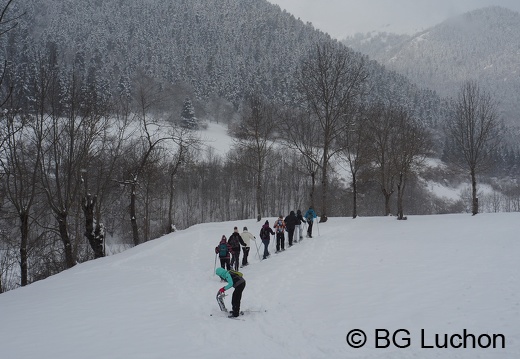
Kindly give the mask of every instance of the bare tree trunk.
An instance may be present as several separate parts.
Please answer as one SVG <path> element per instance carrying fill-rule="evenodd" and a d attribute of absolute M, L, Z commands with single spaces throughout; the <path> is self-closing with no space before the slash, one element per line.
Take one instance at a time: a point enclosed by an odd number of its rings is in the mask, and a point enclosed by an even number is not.
<path fill-rule="evenodd" d="M 389 192 L 384 188 L 383 187 L 382 191 L 384 198 L 384 214 L 385 216 L 389 216 L 391 214 L 390 199 L 394 191 L 393 190 Z"/>
<path fill-rule="evenodd" d="M 100 258 L 104 256 L 103 245 L 103 240 L 100 236 L 101 232 L 98 224 L 94 225 L 94 210 L 96 205 L 97 197 L 95 196 L 86 195 L 82 201 L 82 207 L 85 217 L 85 235 L 94 253 L 94 258 Z"/>
<path fill-rule="evenodd" d="M 315 208 L 314 199 L 315 188 L 316 184 L 316 180 L 315 176 L 316 174 L 315 172 L 311 172 L 311 182 L 310 197 L 310 207 L 311 205 L 314 209 Z"/>
<path fill-rule="evenodd" d="M 328 194 L 328 166 L 329 162 L 328 158 L 329 154 L 328 143 L 326 143 L 324 149 L 323 155 L 324 159 L 322 163 L 322 176 L 321 180 L 322 188 L 322 198 L 320 218 L 320 222 L 326 222 L 328 218 L 327 216 Z"/>
<path fill-rule="evenodd" d="M 356 174 L 354 173 L 352 173 L 352 178 L 353 198 L 353 208 L 352 217 L 353 219 L 357 218 L 358 214 L 357 213 L 357 199 L 358 195 L 357 186 L 357 181 Z"/>
<path fill-rule="evenodd" d="M 67 219 L 68 215 L 67 212 L 62 211 L 62 212 L 55 214 L 58 222 L 58 227 L 61 239 L 64 247 L 65 259 L 65 263 L 67 268 L 72 268 L 76 264 L 73 255 L 72 246 L 68 231 L 68 226 Z"/>
<path fill-rule="evenodd" d="M 173 218 L 173 213 L 174 193 L 175 188 L 174 181 L 175 173 L 173 170 L 170 174 L 169 194 L 168 213 L 168 226 L 167 233 L 169 233 L 173 232 L 173 225 L 174 227 Z"/>
<path fill-rule="evenodd" d="M 259 222 L 264 215 L 265 215 L 264 211 L 265 211 L 263 203 L 262 178 L 261 178 L 263 170 L 261 166 L 260 166 L 261 170 L 257 173 L 257 177 L 256 196 L 256 203 L 257 219 Z"/>
<path fill-rule="evenodd" d="M 397 219 L 400 220 L 405 219 L 404 216 L 403 198 L 405 185 L 403 173 L 401 172 L 399 176 L 399 181 L 397 185 Z"/>
<path fill-rule="evenodd" d="M 143 229 L 143 238 L 144 242 L 145 242 L 149 241 L 150 237 L 150 184 L 150 180 L 149 178 L 147 182 L 146 180 L 146 188 L 144 196 L 144 208 Z"/>
<path fill-rule="evenodd" d="M 475 215 L 479 213 L 477 191 L 477 185 L 476 174 L 474 169 L 471 169 L 471 173 L 472 189 L 472 214 Z"/>
<path fill-rule="evenodd" d="M 28 255 L 27 248 L 28 244 L 29 226 L 29 213 L 26 211 L 22 211 L 19 216 L 20 220 L 21 237 L 20 248 L 20 254 L 21 286 L 26 286 L 28 283 Z"/>
<path fill-rule="evenodd" d="M 131 225 L 133 237 L 133 241 L 135 246 L 139 245 L 140 242 L 139 237 L 137 220 L 136 211 L 136 190 L 137 184 L 132 182 L 131 186 L 130 201 L 130 211 Z"/>

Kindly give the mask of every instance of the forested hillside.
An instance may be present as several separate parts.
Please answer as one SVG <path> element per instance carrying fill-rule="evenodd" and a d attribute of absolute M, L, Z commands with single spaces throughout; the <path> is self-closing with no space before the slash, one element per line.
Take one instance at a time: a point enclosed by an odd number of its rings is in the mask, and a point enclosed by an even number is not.
<path fill-rule="evenodd" d="M 302 56 L 319 41 L 331 41 L 329 36 L 298 20 L 278 7 L 262 0 L 232 0 L 216 1 L 200 0 L 152 1 L 86 0 L 27 0 L 14 3 L 15 11 L 24 12 L 15 31 L 6 36 L 7 47 L 2 56 L 11 62 L 15 73 L 26 72 L 37 57 L 48 51 L 55 51 L 56 61 L 62 61 L 68 66 L 72 66 L 103 96 L 131 91 L 132 83 L 138 73 L 143 73 L 167 85 L 192 92 L 205 108 L 224 98 L 238 108 L 245 94 L 260 90 L 270 99 L 285 103 L 294 101 L 294 74 Z M 371 79 L 374 98 L 397 99 L 415 110 L 431 123 L 437 122 L 439 115 L 439 99 L 429 91 L 420 91 L 401 76 L 383 69 L 375 63 L 371 63 Z"/>
<path fill-rule="evenodd" d="M 345 44 L 379 62 L 390 70 L 394 70 L 404 75 L 413 82 L 434 90 L 442 96 L 455 96 L 460 87 L 461 82 L 470 79 L 476 80 L 496 97 L 499 102 L 503 117 L 507 124 L 520 127 L 520 45 L 520 14 L 502 7 L 488 7 L 451 18 L 425 31 L 411 36 L 382 33 L 372 34 L 360 34 L 345 40 Z"/>

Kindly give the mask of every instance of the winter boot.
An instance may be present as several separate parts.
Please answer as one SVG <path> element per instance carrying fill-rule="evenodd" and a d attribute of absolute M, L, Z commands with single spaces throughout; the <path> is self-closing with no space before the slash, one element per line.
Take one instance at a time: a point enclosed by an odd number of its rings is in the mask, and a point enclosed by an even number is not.
<path fill-rule="evenodd" d="M 232 310 L 230 311 L 229 312 L 229 316 L 227 317 L 238 317 L 240 313 L 238 312 L 236 312 Z"/>

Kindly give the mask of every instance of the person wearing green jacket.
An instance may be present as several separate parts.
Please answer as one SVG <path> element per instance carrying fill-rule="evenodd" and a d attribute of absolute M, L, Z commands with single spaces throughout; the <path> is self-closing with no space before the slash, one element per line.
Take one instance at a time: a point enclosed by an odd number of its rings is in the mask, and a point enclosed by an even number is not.
<path fill-rule="evenodd" d="M 231 316 L 236 317 L 240 316 L 240 308 L 242 293 L 246 285 L 245 279 L 235 271 L 228 271 L 223 268 L 219 267 L 215 271 L 217 275 L 228 283 L 225 287 L 220 288 L 219 293 L 224 294 L 226 290 L 230 289 L 231 287 L 235 287 L 232 297 L 232 309 L 230 312 Z"/>

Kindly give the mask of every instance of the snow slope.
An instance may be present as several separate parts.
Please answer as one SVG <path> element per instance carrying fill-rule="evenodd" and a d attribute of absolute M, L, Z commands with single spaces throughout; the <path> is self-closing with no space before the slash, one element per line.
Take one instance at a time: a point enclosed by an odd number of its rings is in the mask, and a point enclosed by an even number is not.
<path fill-rule="evenodd" d="M 259 260 L 253 247 L 249 266 L 242 270 L 247 281 L 241 308 L 260 311 L 245 314 L 241 320 L 228 319 L 219 310 L 214 296 L 222 284 L 213 274 L 215 259 L 214 248 L 222 234 L 230 236 L 233 226 L 246 226 L 258 237 L 260 224 L 253 220 L 203 224 L 165 236 L 114 256 L 84 263 L 51 278 L 0 295 L 0 357 L 8 359 L 50 358 L 55 359 L 214 358 L 520 358 L 520 242 L 518 236 L 520 213 L 412 216 L 406 221 L 398 221 L 391 217 L 333 218 L 315 228 L 314 238 L 307 239 L 264 261 Z M 475 336 L 501 334 L 505 339 L 505 348 L 470 348 L 422 348 L 435 345 L 435 335 L 462 333 L 464 329 Z M 385 329 L 391 332 L 405 328 L 396 337 L 396 343 L 404 347 L 406 336 L 412 340 L 407 348 L 375 348 L 386 344 L 384 340 L 376 340 L 376 329 Z M 353 329 L 364 330 L 368 338 L 364 347 L 359 349 L 350 348 L 345 337 Z M 226 297 L 226 305 L 230 308 L 230 297 Z M 421 328 L 425 338 L 421 346 Z"/>
<path fill-rule="evenodd" d="M 205 143 L 207 147 L 211 148 L 217 155 L 224 157 L 229 151 L 233 144 L 233 138 L 227 134 L 228 129 L 227 125 L 217 123 L 213 122 L 207 122 L 207 130 L 200 130 L 199 134 L 201 138 Z"/>

